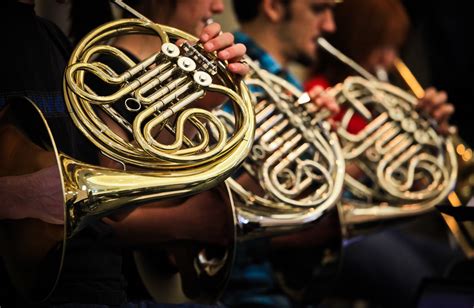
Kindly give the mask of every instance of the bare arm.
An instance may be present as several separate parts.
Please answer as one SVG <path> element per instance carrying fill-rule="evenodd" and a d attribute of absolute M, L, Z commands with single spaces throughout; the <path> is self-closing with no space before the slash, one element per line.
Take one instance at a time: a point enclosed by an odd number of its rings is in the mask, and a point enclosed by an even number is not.
<path fill-rule="evenodd" d="M 0 196 L 2 196 L 0 211 L 0 219 L 12 219 L 37 218 L 43 221 L 54 224 L 62 224 L 64 221 L 63 193 L 58 168 L 54 165 L 30 174 L 15 176 L 0 177 Z"/>
<path fill-rule="evenodd" d="M 9 124 L 5 124 L 0 129 L 0 144 L 3 148 L 0 152 L 0 219 L 11 219 L 36 218 L 50 223 L 59 224 L 63 223 L 63 196 L 61 183 L 54 153 L 46 151 L 34 143 L 17 128 Z"/>
<path fill-rule="evenodd" d="M 130 245 L 149 244 L 179 240 L 197 240 L 208 243 L 225 244 L 232 238 L 229 211 L 225 203 L 220 194 L 214 190 L 204 192 L 188 198 L 184 200 L 157 202 L 136 208 L 127 215 L 118 220 L 105 219 L 106 223 L 113 227 L 118 239 L 122 242 Z"/>

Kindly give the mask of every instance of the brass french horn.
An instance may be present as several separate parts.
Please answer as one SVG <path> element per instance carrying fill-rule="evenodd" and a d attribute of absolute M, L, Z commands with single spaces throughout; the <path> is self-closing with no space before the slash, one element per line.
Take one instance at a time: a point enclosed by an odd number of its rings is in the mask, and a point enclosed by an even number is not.
<path fill-rule="evenodd" d="M 121 210 L 154 201 L 191 195 L 211 188 L 223 182 L 244 160 L 251 148 L 255 127 L 255 120 L 249 92 L 244 83 L 237 80 L 214 55 L 207 54 L 199 44 L 192 46 L 189 42 L 178 47 L 174 42 L 179 39 L 197 43 L 196 38 L 182 31 L 152 22 L 140 15 L 140 19 L 125 19 L 111 22 L 97 28 L 87 35 L 74 50 L 65 73 L 63 89 L 67 107 L 74 123 L 89 140 L 105 155 L 121 164 L 125 170 L 109 169 L 80 162 L 61 153 L 56 154 L 63 183 L 65 210 L 62 246 L 57 246 L 58 240 L 53 240 L 33 253 L 39 247 L 18 248 L 18 254 L 27 253 L 35 255 L 35 259 L 23 258 L 26 264 L 15 262 L 9 270 L 12 276 L 21 277 L 13 283 L 25 297 L 34 301 L 43 301 L 51 294 L 62 266 L 66 239 L 76 234 L 91 222 Z M 130 34 L 143 34 L 159 36 L 163 44 L 161 49 L 141 63 L 135 63 L 117 48 L 107 45 L 107 41 L 117 36 Z M 199 108 L 190 108 L 191 104 L 209 92 L 219 93 L 229 98 L 234 108 L 235 130 L 230 135 L 219 119 L 210 112 Z M 50 251 L 56 249 L 58 265 L 47 286 L 41 277 L 42 271 L 30 265 L 40 266 Z M 103 53 L 114 55 L 131 67 L 120 75 L 104 64 L 96 61 L 97 56 Z M 118 91 L 107 95 L 97 95 L 85 80 L 92 74 Z M 103 120 L 101 112 L 106 114 L 125 131 L 133 135 L 133 142 L 126 141 Z M 117 101 L 126 98 L 126 109 L 135 112 L 133 123 L 129 123 L 113 106 Z M 182 133 L 186 123 L 191 123 L 197 132 L 195 138 L 188 138 Z M 161 143 L 160 135 L 166 130 L 176 137 L 172 144 Z M 209 262 L 203 254 L 196 257 L 196 267 L 209 268 Z M 30 106 L 31 114 L 40 113 L 33 117 L 43 119 L 36 122 L 47 125 L 38 109 Z M 209 126 L 220 133 L 211 136 L 208 132 Z M 228 218 L 233 226 L 234 217 L 231 209 Z M 113 1 L 122 6 L 126 6 L 120 1 Z"/>
<path fill-rule="evenodd" d="M 341 121 L 341 125 L 337 132 L 340 139 L 346 163 L 357 166 L 357 176 L 346 175 L 345 183 L 352 196 L 348 199 L 343 200 L 342 213 L 344 224 L 348 226 L 369 222 L 406 217 L 424 213 L 430 210 L 448 196 L 449 192 L 453 189 L 457 174 L 457 163 L 452 138 L 439 135 L 436 130 L 436 125 L 431 118 L 415 110 L 416 98 L 408 93 L 392 85 L 379 81 L 357 64 L 332 46 L 324 38 L 319 38 L 318 43 L 325 50 L 354 69 L 364 77 L 350 77 L 329 91 L 345 111 Z M 365 121 L 365 126 L 359 131 L 350 131 L 349 124 L 355 116 Z"/>
<path fill-rule="evenodd" d="M 248 58 L 244 60 L 250 65 L 250 73 L 244 78 L 251 91 L 256 114 L 257 127 L 253 147 L 241 170 L 234 177 L 227 180 L 232 191 L 238 223 L 238 241 L 242 242 L 263 237 L 270 237 L 269 246 L 266 250 L 279 287 L 296 301 L 300 301 L 307 293 L 306 287 L 312 279 L 311 273 L 317 271 L 325 277 L 312 295 L 318 297 L 315 293 L 323 294 L 332 277 L 332 273 L 338 266 L 342 235 L 339 220 L 338 204 L 342 193 L 345 170 L 345 162 L 338 137 L 331 129 L 330 124 L 325 119 L 328 111 L 315 107 L 308 94 L 304 93 L 285 80 L 259 67 L 257 63 Z M 229 123 L 227 127 L 231 132 L 233 125 L 229 113 L 221 109 L 218 114 Z"/>
<path fill-rule="evenodd" d="M 335 207 L 341 194 L 344 178 L 344 160 L 336 135 L 330 132 L 329 124 L 323 121 L 322 115 L 310 102 L 309 96 L 284 80 L 262 69 L 249 58 L 245 56 L 244 60 L 250 67 L 250 72 L 243 80 L 251 90 L 252 103 L 256 114 L 256 129 L 253 146 L 240 171 L 226 181 L 231 192 L 237 218 L 237 239 L 241 241 L 259 237 L 276 236 L 310 228 L 315 225 Z M 163 299 L 163 293 L 170 292 L 175 295 L 175 303 L 180 302 L 184 294 L 176 294 L 176 288 L 170 288 L 175 282 L 170 279 L 168 286 L 164 284 L 157 277 L 164 276 L 156 270 L 157 264 L 152 255 L 147 257 L 142 251 L 134 254 L 140 275 L 147 289 L 155 300 Z M 228 133 L 234 132 L 237 124 L 232 111 L 227 106 L 214 110 L 214 114 L 224 123 Z M 220 134 L 214 127 L 213 134 Z M 244 177 L 245 184 L 239 181 Z M 215 264 L 221 263 L 216 259 Z"/>
<path fill-rule="evenodd" d="M 334 208 L 340 197 L 343 187 L 345 167 L 344 160 L 337 136 L 330 131 L 329 123 L 323 120 L 323 113 L 316 109 L 310 101 L 308 94 L 301 91 L 283 79 L 260 68 L 256 62 L 246 58 L 251 70 L 244 80 L 251 90 L 256 116 L 257 127 L 253 146 L 249 156 L 243 165 L 243 170 L 228 182 L 233 193 L 239 225 L 239 240 L 257 237 L 277 235 L 299 230 L 315 223 L 330 210 Z M 234 124 L 228 112 L 220 109 L 216 114 L 227 120 L 229 132 L 234 129 Z"/>
<path fill-rule="evenodd" d="M 104 154 L 122 164 L 149 170 L 138 175 L 146 175 L 142 180 L 135 172 L 117 172 L 92 180 L 83 179 L 82 183 L 101 184 L 84 191 L 96 191 L 101 193 L 89 199 L 99 199 L 108 207 L 100 209 L 95 201 L 80 200 L 79 193 L 68 194 L 75 197 L 76 211 L 87 211 L 91 214 L 103 214 L 104 210 L 112 211 L 124 204 L 134 205 L 133 198 L 123 198 L 120 192 L 134 191 L 141 203 L 149 201 L 143 195 L 149 195 L 152 200 L 184 196 L 206 190 L 219 184 L 237 168 L 250 150 L 255 124 L 248 90 L 242 82 L 237 82 L 221 62 L 206 54 L 199 45 L 193 46 L 185 42 L 181 48 L 171 42 L 181 39 L 197 43 L 196 38 L 180 30 L 153 23 L 141 15 L 141 19 L 125 19 L 111 22 L 95 29 L 82 39 L 72 54 L 64 77 L 64 93 L 67 107 L 75 124 L 92 143 Z M 163 43 L 161 49 L 141 63 L 134 63 L 120 49 L 103 44 L 117 35 L 138 34 L 157 35 Z M 204 96 L 207 92 L 221 93 L 231 100 L 235 109 L 235 119 L 238 125 L 232 134 L 228 135 L 222 122 L 210 112 L 199 108 L 188 108 L 193 102 Z M 94 59 L 103 53 L 116 55 L 121 61 L 130 65 L 130 69 L 118 75 L 110 68 Z M 86 73 L 94 75 L 112 87 L 118 87 L 118 92 L 106 95 L 98 95 L 85 83 Z M 128 142 L 103 122 L 96 107 L 101 109 L 126 131 L 132 133 L 134 142 Z M 135 113 L 131 124 L 115 110 L 113 104 L 124 97 L 128 97 L 125 103 L 127 108 Z M 197 131 L 197 136 L 192 141 L 183 134 L 185 122 L 190 122 Z M 172 144 L 160 143 L 160 132 L 167 130 L 177 137 Z M 206 124 L 198 119 L 208 120 L 208 124 L 220 133 L 212 139 L 207 130 Z M 136 12 L 120 1 L 114 1 L 131 11 Z M 94 203 L 90 208 L 81 204 Z"/>

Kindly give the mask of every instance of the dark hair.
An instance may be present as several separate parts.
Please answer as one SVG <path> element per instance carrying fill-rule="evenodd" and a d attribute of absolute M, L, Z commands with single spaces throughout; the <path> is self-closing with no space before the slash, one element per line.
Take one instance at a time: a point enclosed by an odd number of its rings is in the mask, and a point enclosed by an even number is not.
<path fill-rule="evenodd" d="M 410 24 L 408 15 L 400 0 L 345 0 L 334 8 L 334 17 L 337 28 L 336 32 L 327 36 L 328 41 L 332 43 L 333 45 L 358 63 L 362 63 L 366 61 L 372 50 L 378 47 L 385 46 L 392 46 L 398 49 L 402 46 L 406 38 Z M 344 65 L 340 65 L 333 57 L 322 51 L 319 53 L 319 62 L 323 70 L 331 69 L 334 73 L 337 67 L 337 74 L 331 74 L 334 76 L 328 76 L 331 83 L 336 83 L 348 75 L 354 73 Z"/>
<path fill-rule="evenodd" d="M 71 20 L 71 26 L 69 34 L 73 41 L 74 45 L 78 43 L 84 36 L 92 30 L 100 25 L 113 20 L 110 4 L 109 0 L 104 0 L 86 1 L 76 0 L 72 2 L 70 14 Z"/>
<path fill-rule="evenodd" d="M 71 27 L 69 35 L 73 40 L 74 45 L 88 33 L 95 28 L 105 23 L 113 20 L 111 5 L 109 0 L 97 0 L 93 1 L 73 0 L 71 10 Z M 124 0 L 128 5 L 143 13 L 147 11 L 152 1 L 160 1 L 163 5 L 168 4 L 169 13 L 173 13 L 176 8 L 176 0 L 170 0 L 166 1 L 162 0 Z M 124 11 L 124 18 L 134 18 L 134 16 Z"/>
<path fill-rule="evenodd" d="M 259 11 L 261 6 L 262 0 L 233 0 L 233 6 L 235 14 L 239 23 L 243 23 L 251 21 L 255 19 L 259 15 Z M 281 0 L 282 4 L 288 7 L 290 0 Z"/>

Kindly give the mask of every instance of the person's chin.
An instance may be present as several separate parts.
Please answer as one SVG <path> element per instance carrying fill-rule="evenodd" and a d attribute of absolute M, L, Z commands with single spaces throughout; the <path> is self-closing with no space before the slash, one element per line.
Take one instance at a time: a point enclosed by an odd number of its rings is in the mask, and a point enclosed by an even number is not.
<path fill-rule="evenodd" d="M 316 50 L 313 51 L 315 52 L 308 52 L 310 51 L 304 52 L 300 52 L 296 57 L 294 60 L 298 63 L 302 65 L 307 66 L 312 65 L 315 60 Z"/>

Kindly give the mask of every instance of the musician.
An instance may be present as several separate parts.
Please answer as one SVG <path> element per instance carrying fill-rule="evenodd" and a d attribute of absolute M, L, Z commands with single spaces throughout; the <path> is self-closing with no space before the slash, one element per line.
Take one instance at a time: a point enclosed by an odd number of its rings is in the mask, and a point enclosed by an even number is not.
<path fill-rule="evenodd" d="M 33 100 L 45 115 L 56 139 L 56 143 L 60 151 L 87 162 L 93 163 L 98 161 L 93 147 L 74 126 L 68 115 L 62 95 L 62 83 L 63 73 L 71 50 L 68 40 L 58 27 L 49 21 L 35 15 L 34 1 L 1 1 L 0 20 L 3 44 L 0 52 L 1 58 L 5 60 L 3 65 L 4 70 L 0 78 L 0 106 L 4 107 L 7 97 L 14 95 L 25 95 Z M 97 227 L 86 230 L 70 242 L 59 290 L 54 297 L 58 301 L 78 302 L 83 301 L 118 304 L 125 300 L 125 294 L 121 292 L 123 283 L 120 273 L 121 266 L 120 257 L 114 250 L 100 249 L 85 249 L 98 241 L 101 236 L 107 237 L 107 231 L 101 233 Z M 53 200 L 59 202 L 48 216 L 29 211 L 31 217 L 54 223 L 63 223 L 62 210 L 58 211 L 63 205 L 61 188 L 56 186 L 58 183 L 48 176 L 58 176 L 55 169 L 40 170 L 32 176 L 44 176 L 31 182 L 31 178 L 25 178 L 27 185 L 20 181 L 14 191 L 20 192 L 20 198 L 33 195 L 27 192 L 32 188 L 29 184 L 42 184 L 40 188 L 49 190 L 41 192 L 41 196 L 57 193 L 61 195 Z M 14 306 L 28 306 L 20 299 L 16 299 L 15 291 L 10 287 L 6 294 L 1 293 L 8 298 L 2 298 L 2 304 Z M 2 289 L 8 285 L 8 275 L 2 270 L 0 276 Z M 36 168 L 49 167 L 56 162 L 50 157 Z M 30 200 L 32 206 L 38 206 L 41 201 L 40 198 Z M 16 204 L 16 208 L 20 211 L 25 204 Z M 12 218 L 22 218 L 26 216 L 15 214 Z M 24 155 L 34 155 L 34 151 L 21 154 Z M 21 159 L 20 153 L 12 158 Z M 43 150 L 39 153 L 48 156 Z M 40 233 L 31 236 L 44 236 Z M 14 185 L 9 179 L 9 185 Z"/>
<path fill-rule="evenodd" d="M 258 61 L 262 68 L 286 80 L 298 88 L 302 89 L 302 85 L 288 69 L 291 62 L 298 62 L 304 65 L 308 65 L 314 61 L 314 57 L 317 47 L 316 40 L 319 36 L 335 31 L 335 25 L 333 20 L 332 11 L 336 1 L 323 1 L 301 0 L 296 1 L 264 0 L 256 1 L 234 0 L 233 5 L 240 27 L 239 31 L 235 32 L 236 41 L 245 44 L 247 48 L 247 54 L 254 60 Z M 294 304 L 293 300 L 282 291 L 276 281 L 274 262 L 285 263 L 279 256 L 284 250 L 273 251 L 272 247 L 283 247 L 298 246 L 298 242 L 304 241 L 301 235 L 291 235 L 271 240 L 263 239 L 248 241 L 240 244 L 237 253 L 237 260 L 228 290 L 224 296 L 223 302 L 231 306 L 250 305 L 288 307 Z M 327 109 L 334 114 L 340 110 L 334 99 L 323 93 L 322 88 L 314 88 L 309 93 L 316 105 Z M 314 238 L 314 234 L 304 234 L 305 238 Z M 301 270 L 306 271 L 303 275 L 310 274 L 312 268 Z M 303 256 L 297 254 L 296 259 Z M 298 286 L 303 282 L 297 281 Z M 295 286 L 286 285 L 291 288 Z"/>
<path fill-rule="evenodd" d="M 386 231 L 369 235 L 344 247 L 346 251 L 335 296 L 344 296 L 350 298 L 363 298 L 382 306 L 397 307 L 412 305 L 422 279 L 442 275 L 452 261 L 460 257 L 459 251 L 450 247 L 447 241 L 444 224 L 435 212 L 419 218 L 415 221 L 390 228 Z M 398 0 L 346 0 L 335 8 L 335 21 L 338 27 L 336 32 L 328 36 L 328 41 L 371 73 L 385 79 L 392 75 L 394 63 L 409 31 L 410 23 L 407 13 Z M 308 89 L 314 86 L 327 87 L 343 81 L 346 77 L 357 74 L 352 69 L 324 51 L 318 51 L 318 61 L 313 78 L 305 84 Z M 426 111 L 438 122 L 440 132 L 444 134 L 448 133 L 449 124 L 448 120 L 454 111 L 453 105 L 448 102 L 446 92 L 437 90 L 431 87 L 425 90 L 425 95 L 419 102 L 419 109 Z M 347 129 L 355 133 L 365 127 L 366 121 L 360 117 L 353 117 Z M 342 111 L 337 120 L 342 117 Z"/>
<path fill-rule="evenodd" d="M 182 204 L 159 203 L 155 206 L 151 205 L 140 207 L 125 215 L 119 215 L 107 221 L 115 230 L 118 237 L 124 241 L 138 243 L 143 240 L 143 243 L 159 242 L 172 236 L 176 239 L 200 239 L 204 241 L 219 242 L 226 239 L 218 238 L 224 227 L 220 223 L 219 216 L 220 206 L 215 207 L 215 192 L 205 192 L 178 202 Z M 248 66 L 239 61 L 246 51 L 245 46 L 241 44 L 234 44 L 233 34 L 227 32 L 221 33 L 221 27 L 217 22 L 207 26 L 204 21 L 211 16 L 222 11 L 223 6 L 221 1 L 162 1 L 145 0 L 141 1 L 127 1 L 136 9 L 145 16 L 155 22 L 178 28 L 199 37 L 207 52 L 212 52 L 216 51 L 219 58 L 228 61 L 228 67 L 231 72 L 243 76 L 248 72 Z M 140 62 L 161 48 L 161 40 L 157 37 L 146 35 L 130 35 L 117 38 L 112 44 L 124 52 L 135 62 Z M 210 110 L 224 102 L 221 96 L 209 93 L 195 105 Z M 118 73 L 128 69 L 123 63 L 112 57 L 102 56 L 98 59 L 112 68 Z M 121 166 L 106 157 L 101 157 L 103 164 L 116 168 Z M 156 221 L 164 220 L 161 227 L 157 228 Z M 168 220 L 169 215 L 175 215 L 177 220 Z M 192 131 L 188 130 L 185 135 L 192 138 Z M 128 136 L 122 131 L 124 138 L 133 138 L 133 136 Z M 215 217 L 210 215 L 204 213 L 214 213 Z"/>
<path fill-rule="evenodd" d="M 34 10 L 34 1 L 9 1 L 1 3 L 1 21 L 5 46 L 10 48 L 2 48 L 1 57 L 7 60 L 4 67 L 10 74 L 1 74 L 0 103 L 3 107 L 7 96 L 21 94 L 31 97 L 45 114 L 51 127 L 60 151 L 86 162 L 96 164 L 106 161 L 98 157 L 96 149 L 77 130 L 67 114 L 61 90 L 64 69 L 69 58 L 70 48 L 68 40 L 54 24 L 36 16 Z M 168 208 L 139 212 L 132 212 L 122 224 L 117 223 L 123 216 L 99 221 L 86 229 L 69 241 L 61 279 L 49 303 L 59 306 L 64 303 L 111 305 L 120 305 L 126 302 L 127 298 L 125 291 L 126 283 L 122 274 L 122 253 L 119 247 L 110 245 L 112 235 L 125 234 L 133 240 L 139 238 L 133 233 L 134 227 L 142 227 L 147 224 L 152 224 L 157 229 L 161 228 L 161 238 L 165 239 L 201 237 L 212 240 L 219 231 L 206 229 L 197 223 L 206 223 L 204 218 L 209 216 L 202 213 L 213 213 L 201 196 L 196 196 L 194 200 L 199 200 L 195 207 L 191 198 L 185 201 L 182 207 Z M 246 52 L 243 46 L 234 44 L 231 34 L 220 34 L 220 26 L 215 24 L 205 27 L 203 23 L 199 28 L 194 29 L 210 51 L 219 51 L 219 57 L 229 60 L 229 69 L 237 74 L 245 74 L 248 69 L 246 65 L 237 61 Z M 13 305 L 27 306 L 22 301 L 15 303 L 13 290 L 3 292 L 4 285 L 3 281 L 1 297 L 8 295 L 8 299 L 2 300 L 2 304 L 8 300 Z M 170 17 L 169 23 L 183 23 L 188 20 Z M 54 216 L 54 222 L 44 218 L 45 221 L 61 223 L 61 217 Z M 178 12 L 183 11 L 183 6 L 178 5 L 174 8 Z M 210 1 L 207 9 L 210 15 L 213 9 Z M 6 274 L 1 270 L 1 280 L 7 278 Z M 169 1 L 170 13 L 175 1 Z M 11 25 L 15 25 L 15 31 L 11 31 Z M 198 16 L 199 20 L 208 16 Z M 17 185 L 23 185 L 23 180 Z M 189 4 L 196 3 L 189 0 Z"/>
<path fill-rule="evenodd" d="M 113 228 L 116 238 L 121 245 L 156 245 L 165 242 L 176 242 L 180 245 L 187 240 L 199 241 L 207 243 L 226 244 L 231 239 L 227 231 L 229 227 L 226 220 L 227 211 L 220 195 L 214 191 L 207 191 L 191 197 L 144 205 L 130 212 L 121 213 L 105 220 Z M 238 76 L 246 74 L 249 66 L 239 61 L 245 52 L 245 47 L 241 44 L 235 44 L 231 33 L 221 33 L 220 24 L 214 23 L 206 26 L 205 21 L 214 14 L 222 11 L 223 6 L 222 1 L 162 1 L 144 0 L 142 1 L 126 1 L 135 9 L 154 22 L 178 28 L 198 37 L 208 52 L 217 52 L 217 56 L 222 60 L 227 60 L 229 70 Z M 131 35 L 118 37 L 112 44 L 123 52 L 135 62 L 141 61 L 161 48 L 161 39 L 147 35 Z M 209 110 L 223 102 L 222 96 L 209 93 L 195 105 Z M 113 57 L 105 55 L 98 58 L 99 61 L 109 66 L 119 74 L 128 68 L 120 61 Z M 145 290 L 132 290 L 130 295 L 140 301 L 147 296 Z M 102 163 L 115 169 L 122 167 L 105 157 L 101 157 Z M 123 138 L 132 141 L 134 137 L 119 128 L 115 128 L 116 133 L 123 134 Z M 79 33 L 85 33 L 89 30 L 76 28 L 80 26 L 80 19 L 76 25 L 73 21 L 72 27 Z M 91 79 L 91 86 L 101 94 L 100 84 Z M 124 116 L 133 122 L 133 114 L 125 112 Z M 185 135 L 192 138 L 192 130 L 187 130 Z M 102 114 L 105 121 L 111 123 L 112 121 Z M 124 17 L 134 17 L 126 13 Z M 82 2 L 78 0 L 77 5 L 81 6 Z"/>
<path fill-rule="evenodd" d="M 398 0 L 376 1 L 364 0 L 359 3 L 349 0 L 339 5 L 335 17 L 339 29 L 327 38 L 340 50 L 372 74 L 376 75 L 383 80 L 387 80 L 388 76 L 394 69 L 394 63 L 399 54 L 400 49 L 405 41 L 409 31 L 410 21 L 405 9 Z M 327 87 L 342 81 L 347 77 L 356 74 L 349 67 L 327 53 L 319 52 L 317 64 L 313 66 L 317 69 L 311 80 L 307 81 L 305 87 L 310 89 L 316 86 Z M 454 106 L 448 102 L 446 92 L 431 87 L 426 89 L 425 96 L 419 101 L 419 106 L 429 113 L 439 124 L 439 132 L 447 134 L 450 126 L 448 120 L 454 112 Z M 371 16 L 364 19 L 358 19 L 358 16 Z"/>
<path fill-rule="evenodd" d="M 202 1 L 198 3 L 194 1 L 181 1 L 177 2 L 157 1 L 130 2 L 146 16 L 156 22 L 172 25 L 195 34 L 204 26 L 204 20 L 210 17 L 214 14 L 220 13 L 223 9 L 222 1 Z M 159 214 L 162 209 L 150 207 L 142 207 L 137 209 L 126 217 L 111 224 L 119 227 L 124 226 L 128 233 L 122 233 L 117 229 L 121 238 L 132 238 L 135 233 L 138 238 L 139 232 L 138 226 L 143 227 L 143 225 L 138 225 L 140 216 L 144 218 L 150 226 L 149 230 L 156 226 L 154 216 Z M 135 37 L 116 41 L 114 45 L 126 51 L 130 54 L 139 59 L 147 56 L 147 47 L 154 44 L 147 38 Z M 213 203 L 222 201 L 205 199 L 209 193 L 205 193 L 193 198 L 187 200 L 200 199 L 194 205 L 196 212 L 206 213 L 199 216 L 202 220 L 202 226 L 217 222 L 208 214 L 213 212 Z M 310 93 L 316 103 L 329 109 L 337 110 L 337 106 L 334 101 L 324 95 L 320 95 L 320 90 Z M 239 57 L 234 54 L 226 57 L 221 51 L 218 55 L 224 59 L 230 59 L 231 65 L 237 65 Z M 182 207 L 183 219 L 188 219 L 193 206 L 185 206 Z M 145 239 L 153 239 L 153 236 L 145 234 Z M 206 42 L 207 38 L 200 36 L 201 41 Z M 224 36 L 231 39 L 230 34 L 223 33 Z M 131 232 L 131 226 L 137 233 Z M 214 237 L 220 233 L 215 231 Z M 218 29 L 211 24 L 212 29 Z M 171 228 L 176 228 L 170 223 Z M 205 42 L 204 47 L 208 47 Z M 210 236 L 206 240 L 211 240 Z M 242 46 L 238 44 L 234 46 Z M 158 239 L 154 236 L 154 240 Z"/>
<path fill-rule="evenodd" d="M 245 44 L 248 50 L 247 54 L 253 59 L 258 61 L 263 68 L 272 73 L 285 79 L 302 90 L 302 85 L 287 67 L 294 61 L 307 66 L 314 61 L 317 48 L 316 40 L 319 36 L 335 31 L 336 27 L 332 14 L 332 9 L 337 1 L 332 0 L 314 1 L 301 1 L 281 0 L 271 1 L 252 1 L 234 0 L 233 5 L 240 27 L 240 31 L 235 32 L 236 41 Z M 318 105 L 323 105 L 333 112 L 338 111 L 338 106 L 318 88 L 309 93 L 313 97 L 319 97 L 314 101 Z"/>

